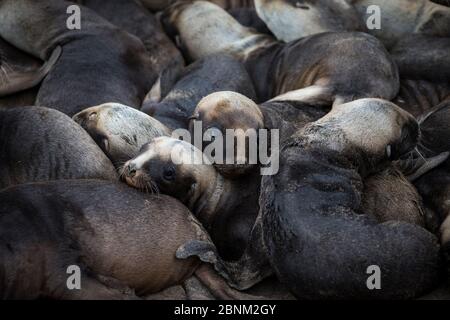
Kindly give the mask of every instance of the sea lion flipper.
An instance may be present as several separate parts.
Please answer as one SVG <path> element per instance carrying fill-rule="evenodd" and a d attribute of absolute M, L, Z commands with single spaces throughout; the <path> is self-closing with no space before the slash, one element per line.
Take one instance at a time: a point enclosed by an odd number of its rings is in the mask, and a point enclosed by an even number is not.
<path fill-rule="evenodd" d="M 268 101 L 270 102 L 283 101 L 296 101 L 301 102 L 312 105 L 318 105 L 331 106 L 334 102 L 335 98 L 331 88 L 324 86 L 317 85 L 313 85 L 308 87 L 300 89 L 287 92 L 276 97 Z"/>
<path fill-rule="evenodd" d="M 420 158 L 415 162 L 411 171 L 407 173 L 408 180 L 412 182 L 416 180 L 433 169 L 437 167 L 444 162 L 449 158 L 450 152 L 444 152 L 436 156 L 429 158 Z"/>
<path fill-rule="evenodd" d="M 215 297 L 219 299 L 230 300 L 263 300 L 264 298 L 259 296 L 255 296 L 244 293 L 231 288 L 223 278 L 209 265 L 203 264 L 196 270 L 195 275 L 208 289 Z"/>
<path fill-rule="evenodd" d="M 5 74 L 7 80 L 4 83 L 0 83 L 0 97 L 5 96 L 29 89 L 35 86 L 41 82 L 47 75 L 58 60 L 62 52 L 62 48 L 58 45 L 52 53 L 48 61 L 44 63 L 42 67 L 36 70 L 26 71 L 14 71 L 10 73 Z"/>
<path fill-rule="evenodd" d="M 190 257 L 194 256 L 198 257 L 202 261 L 208 263 L 215 264 L 217 261 L 217 251 L 214 245 L 208 242 L 196 240 L 192 240 L 183 245 L 177 249 L 176 254 L 177 259 L 187 259 Z"/>

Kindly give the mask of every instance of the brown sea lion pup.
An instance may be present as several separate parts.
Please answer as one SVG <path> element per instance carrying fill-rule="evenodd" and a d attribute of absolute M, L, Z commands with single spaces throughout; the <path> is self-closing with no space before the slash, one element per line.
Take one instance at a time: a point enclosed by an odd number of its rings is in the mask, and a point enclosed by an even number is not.
<path fill-rule="evenodd" d="M 413 33 L 441 37 L 450 37 L 450 8 L 440 5 L 428 0 L 349 0 L 348 2 L 354 5 L 364 21 L 368 21 L 369 17 L 374 15 L 374 11 L 368 11 L 368 7 L 375 6 L 379 12 L 380 21 L 379 28 L 370 28 L 368 32 L 377 37 L 389 48 L 398 41 Z"/>
<path fill-rule="evenodd" d="M 157 120 L 140 111 L 130 107 L 114 103 L 108 103 L 102 105 L 88 108 L 75 115 L 72 119 L 82 126 L 96 142 L 110 159 L 116 167 L 120 167 L 124 163 L 138 154 L 142 146 L 157 137 L 170 135 L 171 131 Z"/>
<path fill-rule="evenodd" d="M 78 3 L 83 5 L 95 11 L 95 12 L 123 30 L 138 37 L 142 41 L 153 64 L 153 69 L 159 74 L 159 80 L 153 90 L 156 99 L 164 97 L 170 89 L 184 67 L 184 60 L 180 52 L 168 37 L 164 33 L 157 18 L 143 6 L 139 0 L 110 0 L 106 1 L 100 0 L 78 0 Z"/>
<path fill-rule="evenodd" d="M 17 49 L 1 38 L 0 39 L 0 102 L 7 102 L 10 95 L 17 94 L 23 91 L 36 87 L 47 75 L 58 60 L 61 53 L 61 47 L 56 48 L 45 63 L 43 64 L 37 59 Z M 33 100 L 30 104 L 34 104 Z"/>
<path fill-rule="evenodd" d="M 257 13 L 276 37 L 278 39 L 285 42 L 291 42 L 307 36 L 324 32 L 365 31 L 366 29 L 358 12 L 354 7 L 345 0 L 306 0 L 302 1 L 290 0 L 255 0 L 255 5 Z"/>
<path fill-rule="evenodd" d="M 282 147 L 280 157 L 280 170 L 277 175 L 263 177 L 260 198 L 260 212 L 253 230 L 249 246 L 239 262 L 219 262 L 216 266 L 234 287 L 241 289 L 250 287 L 272 272 L 299 298 L 318 299 L 370 299 L 411 298 L 424 293 L 433 288 L 439 278 L 439 246 L 434 236 L 421 227 L 403 222 L 392 221 L 381 223 L 372 215 L 363 211 L 361 199 L 364 191 L 364 179 L 390 165 L 390 162 L 413 149 L 419 137 L 419 126 L 413 117 L 390 102 L 377 99 L 363 99 L 338 106 L 321 119 L 307 125 L 292 136 Z M 383 284 L 379 290 L 370 290 L 367 285 L 367 269 L 373 265 L 378 266 L 383 276 Z M 187 248 L 180 257 L 190 257 Z"/>
<path fill-rule="evenodd" d="M 250 77 L 244 66 L 241 62 L 229 55 L 223 54 L 215 54 L 195 62 L 187 67 L 183 72 L 180 78 L 166 97 L 159 103 L 152 101 L 145 101 L 142 107 L 141 111 L 147 113 L 167 126 L 172 129 L 188 128 L 189 119 L 192 115 L 195 108 L 200 100 L 207 95 L 217 91 L 229 90 L 238 92 L 254 99 L 256 99 L 255 91 Z"/>
<path fill-rule="evenodd" d="M 362 200 L 362 205 L 365 214 L 371 215 L 377 218 L 379 222 L 396 221 L 401 221 L 427 228 L 425 210 L 423 207 L 421 198 L 414 186 L 399 170 L 393 167 L 388 168 L 365 179 L 364 184 L 364 188 Z"/>
<path fill-rule="evenodd" d="M 217 52 L 227 52 L 233 54 L 244 62 L 254 82 L 259 101 L 266 101 L 273 97 L 293 90 L 304 89 L 302 102 L 318 105 L 330 105 L 367 97 L 375 97 L 391 100 L 398 94 L 399 82 L 397 67 L 382 44 L 376 38 L 364 33 L 326 32 L 284 44 L 267 35 L 260 34 L 253 30 L 242 26 L 220 7 L 205 1 L 184 1 L 171 6 L 165 13 L 164 22 L 176 29 L 192 60 L 198 59 Z"/>
<path fill-rule="evenodd" d="M 236 292 L 225 285 L 223 280 L 198 259 L 178 260 L 175 256 L 177 249 L 189 240 L 214 248 L 205 231 L 184 205 L 169 196 L 143 194 L 122 184 L 98 180 L 65 180 L 53 182 L 26 184 L 5 189 L 0 192 L 0 266 L 0 298 L 5 299 L 136 299 L 140 296 L 158 292 L 168 287 L 181 283 L 195 273 L 207 286 L 217 298 L 249 299 L 247 295 Z M 70 277 L 77 268 L 80 273 L 80 289 L 69 289 Z M 203 257 L 212 260 L 212 255 Z"/>
<path fill-rule="evenodd" d="M 58 61 L 42 83 L 35 104 L 59 110 L 71 116 L 88 107 L 112 101 L 134 107 L 139 107 L 144 97 L 158 77 L 142 42 L 137 38 L 111 24 L 87 8 L 80 6 L 81 22 L 80 30 L 67 28 L 70 15 L 66 13 L 73 2 L 56 0 L 42 1 L 27 0 L 21 1 L 5 0 L 0 3 L 0 36 L 16 47 L 44 61 L 56 47 L 62 46 L 62 53 Z"/>
<path fill-rule="evenodd" d="M 187 206 L 207 229 L 221 256 L 228 260 L 233 260 L 239 258 L 245 248 L 250 231 L 258 211 L 258 199 L 260 179 L 259 172 L 241 179 L 234 180 L 228 179 L 219 174 L 206 156 L 198 149 L 189 143 L 184 141 L 166 137 L 159 137 L 143 147 L 140 154 L 126 163 L 121 174 L 129 185 L 142 190 L 158 191 L 176 198 Z"/>
<path fill-rule="evenodd" d="M 12 185 L 30 182 L 66 179 L 96 179 L 117 180 L 118 176 L 114 167 L 111 162 L 86 132 L 67 116 L 56 110 L 40 107 L 18 107 L 9 109 L 0 109 L 0 189 Z"/>

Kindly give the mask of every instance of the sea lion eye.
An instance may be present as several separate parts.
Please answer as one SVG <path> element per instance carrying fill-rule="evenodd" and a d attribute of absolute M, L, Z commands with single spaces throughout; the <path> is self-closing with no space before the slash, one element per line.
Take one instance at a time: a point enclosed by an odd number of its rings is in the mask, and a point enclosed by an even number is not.
<path fill-rule="evenodd" d="M 164 169 L 163 176 L 164 179 L 168 181 L 173 181 L 175 178 L 175 169 L 171 167 Z"/>

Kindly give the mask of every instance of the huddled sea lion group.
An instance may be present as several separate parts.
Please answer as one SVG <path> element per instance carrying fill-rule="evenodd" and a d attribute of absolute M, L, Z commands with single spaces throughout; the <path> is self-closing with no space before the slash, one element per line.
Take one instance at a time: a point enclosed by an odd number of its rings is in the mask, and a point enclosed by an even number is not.
<path fill-rule="evenodd" d="M 438 298 L 450 297 L 450 4 L 446 1 L 414 0 L 217 0 L 205 1 L 183 0 L 0 0 L 0 299 L 410 299 L 431 296 L 439 288 Z M 260 156 L 265 149 L 271 161 L 277 159 L 275 171 L 267 175 L 267 163 L 251 161 L 252 150 Z M 72 267 L 79 271 L 79 288 L 67 285 Z M 201 137 L 215 134 L 201 145 L 194 142 L 199 123 Z M 67 21 L 75 13 L 81 27 L 69 29 Z M 269 139 L 251 138 L 246 133 L 264 131 Z M 369 285 L 370 270 L 378 270 L 376 285 Z M 210 160 L 229 151 L 233 151 L 225 162 Z M 241 138 L 247 143 L 234 145 Z"/>

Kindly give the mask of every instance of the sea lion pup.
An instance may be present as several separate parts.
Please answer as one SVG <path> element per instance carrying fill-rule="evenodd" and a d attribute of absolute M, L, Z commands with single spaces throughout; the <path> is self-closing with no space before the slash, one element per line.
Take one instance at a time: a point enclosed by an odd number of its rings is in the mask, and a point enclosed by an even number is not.
<path fill-rule="evenodd" d="M 170 130 L 158 121 L 144 113 L 127 106 L 115 103 L 109 103 L 98 106 L 88 108 L 75 115 L 72 119 L 83 127 L 97 143 L 117 168 L 124 163 L 138 154 L 142 146 L 157 137 L 170 135 Z"/>
<path fill-rule="evenodd" d="M 362 33 L 322 33 L 286 44 L 279 42 L 267 35 L 262 35 L 251 29 L 242 26 L 225 11 L 216 5 L 203 1 L 184 1 L 171 6 L 165 13 L 164 21 L 177 31 L 191 58 L 195 60 L 217 52 L 230 52 L 244 62 L 254 82 L 259 101 L 266 101 L 273 97 L 293 90 L 304 89 L 302 102 L 318 105 L 331 105 L 366 97 L 376 97 L 391 100 L 397 95 L 399 86 L 397 67 L 382 44 L 375 37 Z"/>
<path fill-rule="evenodd" d="M 448 38 L 440 37 L 434 37 L 426 35 L 417 35 L 417 34 L 406 36 L 399 40 L 396 44 L 390 51 L 393 58 L 398 66 L 401 78 L 426 80 L 438 83 L 450 83 L 450 58 L 448 53 L 450 50 L 450 30 Z M 450 27 L 450 16 L 449 18 L 449 29 Z"/>
<path fill-rule="evenodd" d="M 186 68 L 178 81 L 168 95 L 159 103 L 148 101 L 144 102 L 141 111 L 147 113 L 167 126 L 172 129 L 188 128 L 189 119 L 192 115 L 195 108 L 200 100 L 207 95 L 217 91 L 229 90 L 241 93 L 253 99 L 256 99 L 255 91 L 250 77 L 243 64 L 231 56 L 224 54 L 215 54 L 206 58 L 198 60 Z"/>
<path fill-rule="evenodd" d="M 432 110 L 424 115 L 420 120 L 420 124 L 422 135 L 421 140 L 420 151 L 426 156 L 430 156 L 450 151 L 450 131 L 449 127 L 450 115 L 450 100 L 437 106 Z M 423 176 L 415 182 L 416 187 L 424 199 L 425 203 L 437 213 L 440 222 L 444 221 L 450 214 L 450 160 L 447 160 L 444 164 Z M 444 235 L 449 232 L 443 232 L 446 230 L 441 230 L 443 243 L 450 241 L 450 237 Z M 448 222 L 445 226 L 448 228 Z"/>
<path fill-rule="evenodd" d="M 37 97 L 36 104 L 56 109 L 71 116 L 88 107 L 112 101 L 139 108 L 144 97 L 157 78 L 157 73 L 152 69 L 152 64 L 141 41 L 108 22 L 89 9 L 81 6 L 81 30 L 69 30 L 68 25 L 69 16 L 66 10 L 74 3 L 57 0 L 43 1 L 27 0 L 21 1 L 5 0 L 0 3 L 0 36 L 18 48 L 27 52 L 34 56 L 45 60 L 58 45 L 64 48 L 59 59 L 43 82 Z"/>
<path fill-rule="evenodd" d="M 38 60 L 15 48 L 0 37 L 0 98 L 14 94 L 37 86 L 47 75 L 58 60 L 61 53 L 61 48 L 59 47 L 54 50 L 46 62 L 42 65 Z"/>
<path fill-rule="evenodd" d="M 223 154 L 227 155 L 233 152 L 234 160 L 229 164 L 214 163 L 215 168 L 223 175 L 232 178 L 245 175 L 260 165 L 256 163 L 250 164 L 251 139 L 247 142 L 253 132 L 257 134 L 261 129 L 278 130 L 279 143 L 290 137 L 293 133 L 308 123 L 317 120 L 330 111 L 328 107 L 313 106 L 297 101 L 292 94 L 288 100 L 280 100 L 274 99 L 259 105 L 249 98 L 239 93 L 228 91 L 211 93 L 201 100 L 194 111 L 190 123 L 191 137 L 197 129 L 195 122 L 200 121 L 203 135 L 212 128 L 219 130 L 222 134 L 224 147 Z M 236 140 L 234 144 L 234 150 L 227 150 L 229 144 L 227 139 L 231 137 L 226 134 L 229 129 L 236 131 L 232 138 Z M 271 148 L 271 134 L 267 134 L 267 143 Z M 244 140 L 246 144 L 238 144 L 238 140 Z M 208 148 L 209 144 L 204 143 L 203 148 Z M 263 141 L 256 141 L 259 145 Z"/>
<path fill-rule="evenodd" d="M 380 39 L 389 48 L 404 37 L 410 34 L 422 34 L 431 36 L 446 37 L 450 37 L 450 8 L 440 5 L 428 0 L 350 0 L 347 2 L 352 3 L 365 22 L 377 11 L 368 11 L 369 6 L 377 6 L 375 10 L 379 10 L 380 28 L 370 28 L 368 32 Z"/>
<path fill-rule="evenodd" d="M 216 171 L 205 154 L 189 143 L 184 141 L 166 137 L 159 137 L 143 147 L 140 154 L 125 164 L 121 175 L 130 186 L 143 190 L 154 190 L 175 197 L 187 206 L 207 229 L 222 258 L 229 260 L 238 259 L 246 246 L 249 234 L 257 214 L 260 178 L 259 174 L 250 175 L 244 179 L 232 180 L 225 178 Z"/>
<path fill-rule="evenodd" d="M 0 192 L 0 258 L 0 299 L 33 299 L 40 298 L 63 299 L 135 299 L 140 296 L 158 292 L 172 285 L 180 284 L 194 273 L 211 288 L 214 295 L 219 298 L 249 298 L 244 294 L 238 293 L 227 287 L 198 259 L 178 260 L 175 256 L 176 249 L 188 241 L 193 240 L 213 247 L 206 232 L 185 206 L 169 196 L 143 194 L 123 184 L 97 180 L 66 180 L 52 182 L 27 184 L 8 188 Z M 68 290 L 69 275 L 70 266 L 77 266 L 81 272 L 80 290 Z"/>
<path fill-rule="evenodd" d="M 277 175 L 263 177 L 260 198 L 260 211 L 246 252 L 238 263 L 219 263 L 215 266 L 239 289 L 248 288 L 269 274 L 273 270 L 279 279 L 299 298 L 331 298 L 335 299 L 356 298 L 362 299 L 381 298 L 411 298 L 430 290 L 438 279 L 439 263 L 439 246 L 434 236 L 419 226 L 401 222 L 380 223 L 371 215 L 361 210 L 361 200 L 364 178 L 388 165 L 393 160 L 415 147 L 419 132 L 418 124 L 412 116 L 389 102 L 377 99 L 363 99 L 335 107 L 329 114 L 298 131 L 283 145 L 280 156 L 280 170 Z M 369 290 L 367 286 L 367 270 L 373 264 L 380 268 L 384 283 L 380 290 Z M 185 249 L 178 257 L 190 257 L 189 249 Z"/>
<path fill-rule="evenodd" d="M 282 0 L 255 0 L 255 5 L 257 13 L 276 37 L 278 39 L 285 42 L 290 42 L 308 36 L 324 32 L 366 31 L 363 22 L 357 10 L 345 0 L 308 0 L 304 1 Z"/>
<path fill-rule="evenodd" d="M 9 109 L 0 109 L 0 147 L 2 151 L 0 155 L 0 189 L 12 185 L 30 182 L 66 179 L 79 179 L 92 178 L 111 180 L 119 179 L 111 162 L 86 132 L 67 116 L 56 110 L 40 107 L 18 107 Z"/>
<path fill-rule="evenodd" d="M 166 95 L 181 72 L 184 66 L 184 60 L 180 52 L 163 31 L 157 18 L 151 13 L 137 0 L 111 0 L 107 1 L 99 0 L 78 0 L 79 3 L 95 11 L 95 12 L 123 30 L 138 37 L 142 41 L 153 64 L 153 69 L 159 74 L 159 81 L 154 89 L 157 91 L 157 99 Z"/>

